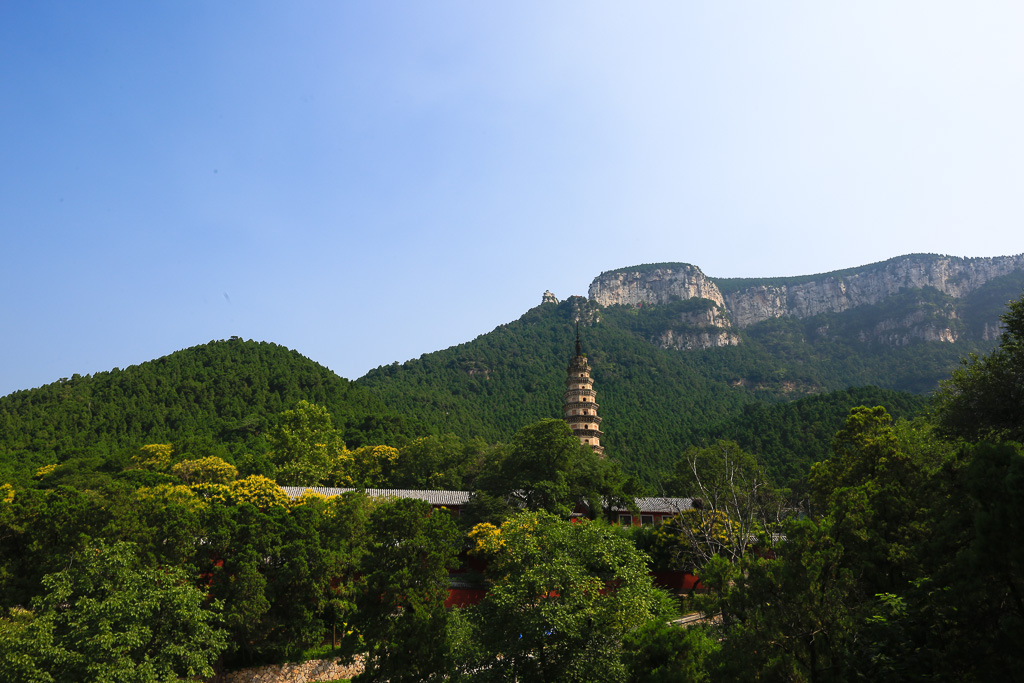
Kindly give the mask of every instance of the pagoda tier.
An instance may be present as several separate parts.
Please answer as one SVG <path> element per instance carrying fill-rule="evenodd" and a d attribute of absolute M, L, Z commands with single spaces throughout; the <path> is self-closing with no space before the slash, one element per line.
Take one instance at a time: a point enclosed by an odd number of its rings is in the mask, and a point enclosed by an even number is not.
<path fill-rule="evenodd" d="M 563 395 L 563 399 L 566 401 L 575 396 L 592 398 L 591 399 L 590 403 L 593 404 L 593 400 L 596 396 L 596 392 L 592 389 L 568 389 Z"/>
<path fill-rule="evenodd" d="M 593 429 L 597 429 L 602 420 L 603 419 L 595 415 L 569 415 L 564 418 L 574 430 L 579 428 L 590 429 L 586 425 L 593 425 Z M 583 428 L 579 425 L 584 425 Z"/>

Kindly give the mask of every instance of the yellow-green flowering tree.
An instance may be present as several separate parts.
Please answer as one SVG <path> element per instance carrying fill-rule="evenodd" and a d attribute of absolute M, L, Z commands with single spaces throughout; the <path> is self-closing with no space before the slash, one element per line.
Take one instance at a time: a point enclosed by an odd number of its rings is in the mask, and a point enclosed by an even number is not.
<path fill-rule="evenodd" d="M 731 559 L 734 555 L 739 556 L 745 549 L 737 546 L 748 545 L 755 538 L 749 535 L 747 544 L 741 543 L 743 530 L 740 524 L 731 519 L 722 510 L 689 509 L 679 513 L 659 526 L 653 533 L 653 547 L 649 550 L 653 556 L 670 558 L 672 568 L 693 572 L 705 565 L 711 558 L 721 555 Z"/>
<path fill-rule="evenodd" d="M 321 485 L 336 477 L 345 469 L 344 465 L 349 456 L 339 431 L 335 429 L 328 411 L 324 407 L 301 400 L 294 410 L 284 411 L 267 436 L 271 451 L 271 457 L 277 469 L 277 478 L 282 484 L 301 486 Z"/>
<path fill-rule="evenodd" d="M 385 488 L 390 486 L 390 477 L 399 456 L 398 449 L 384 445 L 361 447 L 351 452 L 349 462 L 349 474 L 347 478 L 351 483 L 338 485 L 350 485 L 369 488 Z"/>
<path fill-rule="evenodd" d="M 165 471 L 169 469 L 173 463 L 173 444 L 150 444 L 140 447 L 138 452 L 131 457 L 135 464 L 141 467 L 158 471 Z"/>
<path fill-rule="evenodd" d="M 189 486 L 168 484 L 163 484 L 158 486 L 138 488 L 135 492 L 135 497 L 140 505 L 153 505 L 158 506 L 179 505 L 197 511 L 202 508 L 203 502 Z"/>
<path fill-rule="evenodd" d="M 42 479 L 52 473 L 58 468 L 58 464 L 51 464 L 49 465 L 43 466 L 37 469 L 35 474 L 35 478 Z"/>
<path fill-rule="evenodd" d="M 268 509 L 272 507 L 288 507 L 288 498 L 275 481 L 259 475 L 254 475 L 231 483 L 228 487 L 232 500 L 236 504 L 248 503 L 262 510 Z"/>
<path fill-rule="evenodd" d="M 238 471 L 236 467 L 216 456 L 209 456 L 193 460 L 182 460 L 171 467 L 171 473 L 180 478 L 187 484 L 198 483 L 204 483 L 225 484 L 237 478 Z"/>

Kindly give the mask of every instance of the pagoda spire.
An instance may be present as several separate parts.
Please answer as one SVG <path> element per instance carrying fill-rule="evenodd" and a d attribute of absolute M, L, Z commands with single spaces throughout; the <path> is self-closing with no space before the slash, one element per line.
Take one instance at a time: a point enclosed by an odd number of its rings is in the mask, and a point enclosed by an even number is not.
<path fill-rule="evenodd" d="M 603 433 L 600 429 L 601 418 L 597 414 L 596 393 L 593 389 L 593 382 L 588 361 L 582 350 L 579 329 L 579 319 L 576 324 L 575 356 L 571 359 L 567 370 L 566 389 L 563 398 L 563 417 L 583 445 L 589 445 L 597 455 L 603 456 L 604 449 L 600 442 Z"/>

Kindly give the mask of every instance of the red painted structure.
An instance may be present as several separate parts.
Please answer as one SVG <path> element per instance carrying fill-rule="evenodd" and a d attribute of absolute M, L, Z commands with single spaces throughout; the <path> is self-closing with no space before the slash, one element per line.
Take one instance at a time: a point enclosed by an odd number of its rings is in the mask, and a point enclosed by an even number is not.
<path fill-rule="evenodd" d="M 467 607 L 475 605 L 481 602 L 487 594 L 487 588 L 450 588 L 448 597 L 445 601 L 444 605 L 446 609 Z"/>

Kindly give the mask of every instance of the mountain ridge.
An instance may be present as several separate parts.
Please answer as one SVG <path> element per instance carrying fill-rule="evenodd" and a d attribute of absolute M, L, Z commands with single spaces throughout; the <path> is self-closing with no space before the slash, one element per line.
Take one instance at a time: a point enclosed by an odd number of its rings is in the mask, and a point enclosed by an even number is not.
<path fill-rule="evenodd" d="M 1024 254 L 1007 256 L 962 258 L 929 254 L 911 254 L 872 264 L 814 275 L 776 278 L 746 278 L 718 279 L 706 276 L 696 265 L 682 263 L 647 264 L 608 271 L 595 278 L 589 287 L 588 298 L 603 306 L 629 306 L 662 305 L 681 300 L 703 299 L 708 302 L 697 317 L 690 313 L 687 321 L 696 332 L 679 338 L 671 333 L 660 341 L 664 348 L 704 348 L 736 345 L 740 341 L 736 331 L 775 318 L 809 318 L 879 304 L 905 290 L 933 289 L 954 300 L 962 300 L 995 279 L 1024 271 Z M 955 302 L 950 302 L 942 316 L 931 316 L 926 326 L 923 319 L 879 323 L 881 329 L 912 328 L 901 339 L 916 337 L 931 341 L 953 342 L 959 337 L 957 326 L 944 323 L 962 316 Z M 989 329 L 998 322 L 993 318 Z"/>

